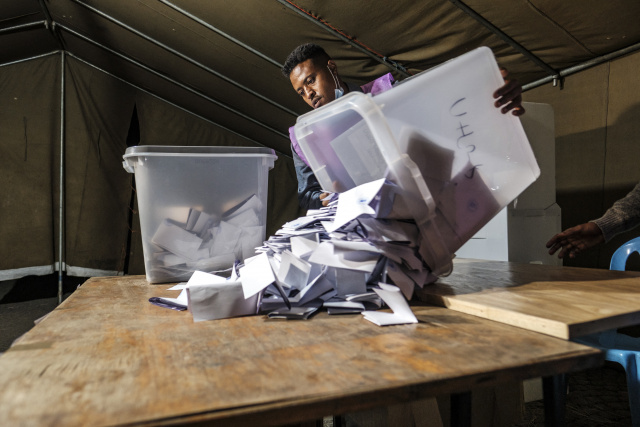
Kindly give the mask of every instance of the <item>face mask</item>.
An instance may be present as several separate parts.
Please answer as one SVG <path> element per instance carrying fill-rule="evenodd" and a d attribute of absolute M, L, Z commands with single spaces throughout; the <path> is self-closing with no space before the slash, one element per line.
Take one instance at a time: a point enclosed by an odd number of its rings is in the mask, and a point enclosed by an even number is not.
<path fill-rule="evenodd" d="M 344 91 L 340 86 L 337 78 L 328 66 L 327 66 L 334 80 L 336 85 L 336 89 L 334 91 L 335 95 L 335 99 L 337 99 L 344 95 Z"/>

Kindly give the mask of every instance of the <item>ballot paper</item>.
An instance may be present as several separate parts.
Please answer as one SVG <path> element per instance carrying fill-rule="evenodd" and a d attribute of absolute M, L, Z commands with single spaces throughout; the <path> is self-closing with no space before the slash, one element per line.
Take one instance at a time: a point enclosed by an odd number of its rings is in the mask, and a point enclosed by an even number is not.
<path fill-rule="evenodd" d="M 315 263 L 337 268 L 361 271 L 371 273 L 376 265 L 379 256 L 376 252 L 352 251 L 344 251 L 336 248 L 331 242 L 326 241 L 321 243 L 315 251 L 310 256 L 309 261 Z"/>
<path fill-rule="evenodd" d="M 305 234 L 298 236 L 292 236 L 290 239 L 290 249 L 293 254 L 299 257 L 306 255 L 316 249 L 319 244 L 319 240 L 317 234 Z"/>
<path fill-rule="evenodd" d="M 288 308 L 284 307 L 273 311 L 268 314 L 268 318 L 273 319 L 303 320 L 309 319 L 311 315 L 315 313 L 322 305 L 322 300 L 312 300 L 308 305 L 304 306 L 300 306 Z"/>
<path fill-rule="evenodd" d="M 326 229 L 330 232 L 336 230 L 349 222 L 362 215 L 375 215 L 379 204 L 381 201 L 376 199 L 386 181 L 385 179 L 380 179 L 356 187 L 341 194 L 338 200 L 338 205 L 334 221 Z M 385 201 L 389 204 L 393 201 Z"/>
<path fill-rule="evenodd" d="M 312 268 L 311 264 L 296 256 L 291 252 L 286 250 L 282 252 L 280 265 L 277 276 L 280 281 L 284 283 L 288 287 L 302 290 L 308 283 L 309 276 Z"/>
<path fill-rule="evenodd" d="M 170 207 L 163 211 L 168 217 L 161 221 L 150 241 L 159 249 L 152 256 L 153 262 L 150 267 L 156 277 L 166 277 L 166 281 L 185 279 L 195 270 L 214 271 L 228 269 L 235 261 L 254 256 L 256 247 L 264 241 L 265 225 L 261 223 L 260 214 L 263 210 L 262 202 L 255 194 L 239 202 L 233 202 L 222 214 L 207 212 L 195 207 Z"/>
<path fill-rule="evenodd" d="M 380 288 L 374 290 L 393 312 L 391 313 L 379 311 L 363 311 L 362 313 L 365 319 L 370 321 L 380 326 L 384 326 L 413 323 L 419 323 L 408 304 L 400 289 L 396 286 L 383 283 L 379 283 Z"/>
<path fill-rule="evenodd" d="M 376 218 L 382 205 L 393 205 L 393 198 L 388 190 L 388 181 L 380 180 L 364 185 L 349 194 L 345 193 L 321 209 L 309 210 L 305 216 L 286 223 L 274 235 L 252 248 L 237 242 L 243 233 L 251 232 L 251 226 L 238 226 L 234 221 L 251 222 L 253 217 L 245 208 L 254 202 L 250 198 L 221 216 L 218 223 L 200 237 L 192 232 L 201 224 L 211 224 L 211 216 L 192 211 L 188 220 L 191 230 L 181 230 L 203 240 L 200 248 L 208 246 L 212 254 L 218 251 L 225 252 L 218 258 L 253 249 L 255 255 L 234 263 L 229 278 L 196 270 L 184 286 L 183 293 L 176 299 L 189 307 L 195 321 L 208 320 L 264 312 L 271 318 L 288 319 L 306 319 L 322 306 L 331 314 L 341 314 L 367 312 L 381 308 L 383 298 L 396 314 L 382 313 L 381 324 L 406 323 L 408 317 L 394 297 L 410 298 L 414 287 L 421 278 L 428 277 L 429 272 L 418 252 L 420 234 L 414 222 L 394 219 Z M 209 257 L 189 263 L 212 262 Z M 179 262 L 178 255 L 164 253 L 165 258 L 172 256 Z M 387 285 L 386 280 L 392 280 L 397 286 Z M 339 210 L 344 214 L 341 220 L 337 221 Z"/>
<path fill-rule="evenodd" d="M 188 306 L 189 310 L 192 314 L 194 322 L 256 314 L 258 310 L 258 296 L 257 294 L 245 299 L 242 284 L 239 280 L 234 282 L 226 281 L 222 283 L 217 283 L 190 285 L 186 288 L 188 299 Z"/>
<path fill-rule="evenodd" d="M 245 265 L 239 269 L 240 277 L 245 298 L 252 297 L 264 289 L 276 280 L 268 257 L 266 253 L 262 253 L 251 258 L 245 260 Z"/>

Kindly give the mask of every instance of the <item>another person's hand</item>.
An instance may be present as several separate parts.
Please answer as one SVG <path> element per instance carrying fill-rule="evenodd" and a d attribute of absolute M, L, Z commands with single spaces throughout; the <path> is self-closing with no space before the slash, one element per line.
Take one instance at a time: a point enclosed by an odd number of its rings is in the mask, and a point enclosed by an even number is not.
<path fill-rule="evenodd" d="M 604 237 L 599 227 L 594 222 L 588 222 L 568 229 L 555 235 L 547 242 L 546 247 L 549 248 L 549 254 L 553 255 L 556 251 L 560 250 L 557 258 L 562 258 L 568 255 L 571 258 L 575 258 L 575 256 L 585 250 L 595 246 L 604 242 Z"/>
<path fill-rule="evenodd" d="M 501 112 L 506 115 L 510 110 L 514 116 L 519 116 L 525 113 L 525 109 L 521 106 L 522 100 L 522 87 L 516 79 L 510 79 L 508 71 L 501 67 L 501 74 L 505 81 L 505 84 L 494 92 L 493 96 L 496 100 L 494 104 L 497 108 L 502 107 Z"/>

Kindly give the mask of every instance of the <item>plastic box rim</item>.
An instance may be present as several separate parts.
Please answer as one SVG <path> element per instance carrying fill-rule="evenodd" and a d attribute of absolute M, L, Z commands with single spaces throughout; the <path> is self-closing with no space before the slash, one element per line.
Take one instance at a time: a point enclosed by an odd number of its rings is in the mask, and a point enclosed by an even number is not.
<path fill-rule="evenodd" d="M 227 155 L 242 156 L 272 156 L 276 158 L 275 150 L 269 148 L 259 147 L 212 146 L 171 146 L 149 145 L 141 145 L 137 146 L 132 146 L 127 148 L 122 158 L 126 158 L 143 155 L 148 156 L 221 156 Z"/>

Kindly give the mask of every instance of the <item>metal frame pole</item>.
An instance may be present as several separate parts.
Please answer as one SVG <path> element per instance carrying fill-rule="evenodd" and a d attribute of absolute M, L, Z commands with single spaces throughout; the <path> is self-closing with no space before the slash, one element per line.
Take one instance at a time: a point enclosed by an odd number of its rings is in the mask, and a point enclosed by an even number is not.
<path fill-rule="evenodd" d="M 224 130 L 262 147 L 271 148 L 262 143 L 250 138 L 212 120 L 184 108 L 164 98 L 111 73 L 77 56 L 71 53 L 67 52 L 67 56 L 79 61 L 90 67 L 91 67 L 123 83 L 128 85 L 141 92 L 153 97 L 197 118 L 220 128 Z M 288 154 L 275 150 L 278 154 L 290 158 L 292 158 L 291 154 Z"/>
<path fill-rule="evenodd" d="M 214 32 L 230 41 L 278 67 L 278 68 L 282 68 L 283 65 L 248 45 L 220 30 L 214 26 L 181 8 L 167 0 L 157 0 L 160 2 L 180 13 L 192 20 L 200 24 L 206 28 Z"/>
<path fill-rule="evenodd" d="M 61 52 L 61 50 L 56 50 L 51 52 L 31 57 L 13 61 L 8 62 L 0 64 L 0 67 L 8 66 L 28 61 L 38 59 L 52 55 L 57 54 Z"/>
<path fill-rule="evenodd" d="M 628 54 L 640 51 L 640 43 L 635 44 L 584 62 L 562 70 L 559 73 L 560 79 L 568 76 L 616 59 Z M 523 85 L 523 91 L 529 90 L 547 83 L 554 81 L 555 77 L 553 76 L 549 76 L 533 82 Z"/>
<path fill-rule="evenodd" d="M 59 183 L 59 238 L 58 293 L 58 304 L 62 303 L 63 283 L 64 253 L 64 237 L 65 191 L 64 182 L 65 150 L 65 61 L 65 53 L 63 49 L 61 52 L 61 66 L 60 111 L 60 160 Z"/>
<path fill-rule="evenodd" d="M 61 24 L 56 23 L 55 26 L 112 54 L 154 75 L 172 83 L 179 87 L 237 115 L 275 134 L 288 139 L 288 135 L 266 124 L 261 122 L 238 110 L 226 104 L 200 92 L 197 90 L 141 63 L 123 54 L 101 44 Z"/>
<path fill-rule="evenodd" d="M 48 22 L 43 20 L 44 21 L 38 21 L 19 25 L 0 29 L 0 34 L 5 34 L 31 30 L 39 27 L 48 28 Z"/>
<path fill-rule="evenodd" d="M 149 42 L 185 60 L 195 66 L 254 96 L 296 117 L 300 114 L 243 85 L 205 65 L 167 45 L 147 35 L 101 11 L 94 7 L 86 4 L 79 0 L 71 0 L 115 24 L 127 30 Z M 198 19 L 190 15 L 186 15 L 193 20 Z M 185 14 L 188 13 L 180 9 L 176 9 Z M 239 43 L 236 39 L 230 39 L 235 43 Z M 163 1 L 164 4 L 172 5 L 169 2 Z M 251 50 L 254 54 L 260 54 L 254 50 Z M 231 37 L 222 33 L 226 38 Z M 205 24 L 198 20 L 201 25 Z M 219 30 L 216 30 L 220 34 Z"/>

